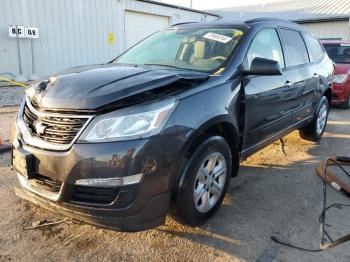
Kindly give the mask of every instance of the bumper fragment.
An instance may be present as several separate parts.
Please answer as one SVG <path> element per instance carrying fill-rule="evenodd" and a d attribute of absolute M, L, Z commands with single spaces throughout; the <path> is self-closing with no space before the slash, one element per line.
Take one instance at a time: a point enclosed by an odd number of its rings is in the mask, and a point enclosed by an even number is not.
<path fill-rule="evenodd" d="M 142 210 L 138 213 L 130 216 L 114 216 L 112 213 L 107 216 L 100 215 L 98 210 L 92 210 L 88 213 L 82 213 L 72 209 L 68 206 L 62 205 L 57 203 L 40 197 L 22 188 L 17 188 L 16 186 L 15 191 L 16 195 L 24 199 L 51 211 L 55 211 L 61 214 L 79 221 L 113 230 L 133 232 L 145 230 L 159 226 L 164 224 L 167 211 L 170 199 L 170 192 L 166 192 L 155 196 L 149 199 Z"/>

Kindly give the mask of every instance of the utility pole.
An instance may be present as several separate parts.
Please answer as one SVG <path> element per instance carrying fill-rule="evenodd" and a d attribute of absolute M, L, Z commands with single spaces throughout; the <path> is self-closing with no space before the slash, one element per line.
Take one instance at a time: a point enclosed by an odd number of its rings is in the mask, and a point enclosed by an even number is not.
<path fill-rule="evenodd" d="M 190 7 L 192 10 L 192 6 L 193 0 L 190 0 Z"/>

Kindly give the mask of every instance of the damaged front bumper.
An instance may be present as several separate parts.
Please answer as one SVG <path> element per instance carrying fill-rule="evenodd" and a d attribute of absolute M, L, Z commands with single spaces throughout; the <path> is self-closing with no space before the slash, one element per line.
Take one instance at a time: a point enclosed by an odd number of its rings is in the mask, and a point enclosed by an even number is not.
<path fill-rule="evenodd" d="M 95 209 L 82 211 L 73 208 L 47 199 L 22 188 L 15 187 L 15 191 L 16 195 L 24 199 L 51 211 L 57 212 L 80 221 L 90 224 L 114 230 L 133 232 L 150 229 L 158 226 L 164 224 L 167 209 L 170 198 L 170 193 L 166 192 L 149 199 L 142 210 L 136 214 L 127 216 L 118 216 L 113 212 L 98 210 Z"/>
<path fill-rule="evenodd" d="M 27 145 L 19 139 L 15 144 L 13 152 L 20 150 L 27 152 L 33 156 L 33 171 L 30 177 L 17 173 L 22 189 L 17 188 L 16 193 L 21 197 L 44 207 L 85 222 L 112 229 L 126 231 L 137 231 L 144 230 L 158 226 L 164 223 L 170 200 L 172 168 L 182 146 L 180 140 L 160 135 L 148 139 L 92 144 L 74 144 L 69 151 L 50 151 Z M 118 183 L 102 184 L 103 181 L 118 181 Z M 181 132 L 176 135 L 177 138 L 185 136 L 185 132 Z M 175 142 L 169 144 L 169 140 Z"/>

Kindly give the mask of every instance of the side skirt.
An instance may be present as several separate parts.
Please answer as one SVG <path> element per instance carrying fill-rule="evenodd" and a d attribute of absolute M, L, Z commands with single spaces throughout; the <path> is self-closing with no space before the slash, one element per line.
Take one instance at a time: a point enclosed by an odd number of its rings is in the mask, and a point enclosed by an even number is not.
<path fill-rule="evenodd" d="M 260 142 L 241 151 L 240 159 L 243 160 L 270 144 L 281 138 L 294 131 L 304 126 L 310 122 L 314 116 L 310 116 L 306 118 L 283 130 Z"/>

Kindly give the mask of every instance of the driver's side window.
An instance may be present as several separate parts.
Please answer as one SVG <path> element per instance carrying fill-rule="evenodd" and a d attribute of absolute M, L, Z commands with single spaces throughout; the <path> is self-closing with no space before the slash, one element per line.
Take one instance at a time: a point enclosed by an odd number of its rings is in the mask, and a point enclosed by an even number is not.
<path fill-rule="evenodd" d="M 254 58 L 258 57 L 263 58 L 274 60 L 279 62 L 281 68 L 285 68 L 285 64 L 281 45 L 276 29 L 269 28 L 271 29 L 265 29 L 261 31 L 257 34 L 253 40 L 251 45 L 248 51 L 243 65 L 245 69 L 249 70 L 252 62 Z"/>

